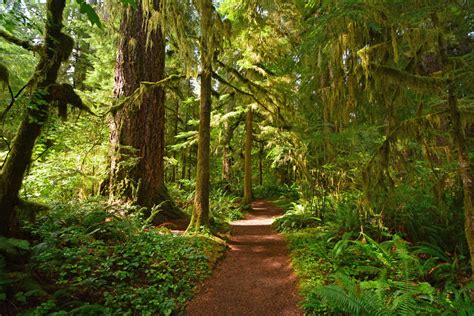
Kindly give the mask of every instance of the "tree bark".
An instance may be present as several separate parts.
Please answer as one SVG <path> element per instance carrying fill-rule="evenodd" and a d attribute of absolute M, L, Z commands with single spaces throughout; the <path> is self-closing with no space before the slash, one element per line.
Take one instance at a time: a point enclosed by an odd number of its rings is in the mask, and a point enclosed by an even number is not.
<path fill-rule="evenodd" d="M 457 103 L 457 99 L 455 95 L 452 87 L 448 87 L 448 102 L 452 124 L 452 133 L 458 154 L 458 161 L 460 168 L 460 173 L 463 186 L 464 200 L 465 234 L 470 254 L 471 272 L 471 280 L 474 280 L 474 204 L 474 178 L 472 166 L 469 159 L 464 132 L 462 127 L 461 116 Z"/>
<path fill-rule="evenodd" d="M 179 107 L 180 103 L 179 100 L 176 100 L 175 109 L 175 116 L 173 136 L 173 139 L 176 139 L 176 136 L 178 135 L 178 131 L 179 111 Z M 174 164 L 172 169 L 172 173 L 171 182 L 176 183 L 176 178 L 178 165 Z M 178 158 L 178 154 L 176 151 L 172 154 L 176 162 Z"/>
<path fill-rule="evenodd" d="M 0 174 L 0 214 L 2 221 L 0 228 L 0 235 L 11 236 L 16 235 L 18 227 L 17 216 L 15 208 L 19 201 L 18 194 L 21 188 L 25 172 L 30 162 L 35 143 L 48 119 L 50 103 L 48 92 L 48 88 L 56 82 L 61 62 L 67 60 L 72 50 L 73 40 L 62 32 L 63 11 L 65 6 L 65 0 L 48 0 L 47 5 L 47 19 L 45 29 L 45 42 L 31 85 L 33 93 L 15 138 L 12 143 L 11 150 Z"/>
<path fill-rule="evenodd" d="M 212 81 L 212 71 L 213 49 L 210 45 L 212 22 L 212 0 L 200 0 L 201 22 L 200 20 L 201 34 L 200 45 L 201 63 L 200 102 L 200 116 L 198 138 L 197 177 L 196 178 L 196 190 L 192 217 L 188 229 L 190 231 L 200 231 L 201 227 L 209 225 L 209 207 L 210 167 L 210 122 Z"/>
<path fill-rule="evenodd" d="M 165 124 L 165 91 L 163 87 L 159 86 L 141 94 L 137 101 L 128 103 L 120 110 L 114 114 L 110 122 L 110 139 L 113 149 L 111 160 L 110 188 L 109 192 L 112 199 L 116 198 L 149 208 L 164 202 L 162 209 L 155 220 L 178 218 L 185 217 L 184 213 L 177 208 L 168 193 L 164 182 Z M 114 93 L 116 97 L 129 96 L 140 86 L 140 81 L 156 82 L 165 78 L 165 41 L 160 24 L 151 30 L 148 28 L 153 11 L 159 10 L 160 0 L 152 0 L 150 11 L 144 11 L 141 1 L 137 2 L 137 9 L 130 8 L 125 9 L 120 28 L 122 36 L 119 46 L 116 68 Z"/>
<path fill-rule="evenodd" d="M 245 140 L 244 163 L 244 190 L 243 205 L 250 205 L 253 197 L 252 194 L 252 154 L 253 132 L 253 111 L 250 106 L 246 114 L 246 125 Z"/>
<path fill-rule="evenodd" d="M 223 141 L 222 148 L 223 146 L 222 167 L 222 179 L 224 183 L 224 190 L 229 192 L 232 181 L 232 152 L 231 143 L 235 128 L 239 125 L 233 125 L 229 119 L 224 122 L 223 127 Z M 235 101 L 235 96 L 233 96 L 231 100 L 226 104 L 225 113 L 229 113 L 233 110 Z"/>
<path fill-rule="evenodd" d="M 263 167 L 264 149 L 264 142 L 260 143 L 259 158 L 259 185 L 262 186 L 263 186 Z"/>

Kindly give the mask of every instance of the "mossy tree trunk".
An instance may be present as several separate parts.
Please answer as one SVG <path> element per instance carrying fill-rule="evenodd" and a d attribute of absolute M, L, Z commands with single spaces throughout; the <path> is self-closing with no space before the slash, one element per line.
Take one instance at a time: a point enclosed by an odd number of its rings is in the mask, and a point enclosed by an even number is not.
<path fill-rule="evenodd" d="M 180 103 L 179 100 L 175 100 L 175 111 L 174 122 L 173 139 L 175 139 L 178 134 L 179 130 L 178 128 Z M 178 167 L 175 163 L 172 168 L 171 182 L 176 183 L 177 177 L 177 169 Z M 173 157 L 177 162 L 178 156 L 178 152 L 174 151 L 173 156 Z"/>
<path fill-rule="evenodd" d="M 222 179 L 224 183 L 223 190 L 229 191 L 231 187 L 232 179 L 232 150 L 231 143 L 234 133 L 235 129 L 239 124 L 238 120 L 234 125 L 229 118 L 223 123 L 223 137 L 222 146 L 223 150 L 222 155 Z M 230 100 L 226 105 L 225 110 L 226 114 L 231 112 L 234 108 L 235 104 L 235 95 L 233 95 Z"/>
<path fill-rule="evenodd" d="M 243 204 L 248 206 L 251 202 L 253 197 L 252 194 L 252 155 L 253 133 L 253 111 L 251 107 L 249 107 L 246 114 L 245 139 L 244 162 L 244 191 Z"/>
<path fill-rule="evenodd" d="M 113 149 L 111 160 L 110 186 L 109 191 L 111 198 L 127 201 L 149 208 L 164 202 L 162 210 L 157 216 L 157 220 L 183 217 L 184 215 L 175 205 L 168 193 L 165 184 L 164 160 L 165 146 L 165 90 L 161 85 L 142 93 L 138 100 L 129 103 L 113 115 L 110 124 L 111 133 L 110 138 Z M 137 9 L 129 8 L 125 9 L 121 23 L 120 30 L 122 37 L 119 45 L 116 68 L 114 94 L 118 97 L 131 95 L 140 85 L 141 81 L 157 82 L 165 78 L 165 39 L 160 25 L 150 29 L 150 25 L 153 11 L 158 11 L 160 6 L 160 0 L 153 0 L 148 11 L 144 10 L 141 1 L 137 1 Z"/>
<path fill-rule="evenodd" d="M 200 25 L 201 29 L 200 49 L 201 57 L 200 106 L 198 140 L 197 175 L 196 176 L 196 190 L 192 217 L 187 231 L 197 231 L 201 230 L 202 226 L 209 226 L 209 202 L 210 180 L 210 122 L 212 82 L 212 71 L 213 49 L 210 45 L 212 22 L 212 0 L 200 0 L 199 5 L 201 17 Z"/>
<path fill-rule="evenodd" d="M 47 17 L 45 29 L 45 39 L 39 62 L 36 68 L 35 74 L 31 81 L 32 96 L 27 106 L 26 111 L 12 144 L 10 152 L 0 174 L 0 215 L 2 219 L 0 227 L 0 234 L 7 236 L 16 235 L 18 226 L 15 208 L 19 201 L 18 194 L 22 184 L 25 172 L 31 160 L 34 145 L 49 117 L 50 99 L 48 93 L 48 88 L 56 83 L 61 62 L 68 59 L 71 53 L 73 45 L 73 40 L 62 32 L 62 23 L 65 0 L 47 0 Z"/>
<path fill-rule="evenodd" d="M 263 186 L 263 168 L 264 150 L 264 143 L 262 142 L 260 142 L 259 155 L 259 185 L 262 186 Z"/>
<path fill-rule="evenodd" d="M 463 185 L 464 201 L 465 230 L 465 234 L 468 245 L 470 255 L 471 271 L 471 280 L 474 280 L 474 204 L 474 178 L 472 166 L 470 162 L 464 133 L 461 120 L 461 115 L 457 104 L 457 100 L 452 87 L 448 87 L 448 102 L 452 124 L 452 133 L 456 148 L 458 157 L 458 161 L 460 168 L 460 173 Z"/>

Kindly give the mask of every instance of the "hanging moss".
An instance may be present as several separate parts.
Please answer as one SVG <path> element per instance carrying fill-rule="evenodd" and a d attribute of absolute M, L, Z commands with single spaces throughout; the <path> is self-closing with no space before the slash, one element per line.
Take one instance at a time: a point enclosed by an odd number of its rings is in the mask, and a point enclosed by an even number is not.
<path fill-rule="evenodd" d="M 443 78 L 414 75 L 411 74 L 392 67 L 375 64 L 370 64 L 371 71 L 372 71 L 382 79 L 389 80 L 391 83 L 398 84 L 402 83 L 414 90 L 427 91 L 439 90 L 446 86 L 446 82 Z"/>

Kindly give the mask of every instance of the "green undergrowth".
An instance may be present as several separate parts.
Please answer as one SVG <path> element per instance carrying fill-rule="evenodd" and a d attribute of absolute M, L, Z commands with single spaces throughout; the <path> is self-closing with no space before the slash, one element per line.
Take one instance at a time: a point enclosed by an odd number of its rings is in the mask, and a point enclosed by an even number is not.
<path fill-rule="evenodd" d="M 473 282 L 462 287 L 456 283 L 458 263 L 438 248 L 433 246 L 417 246 L 411 245 L 396 235 L 382 242 L 378 242 L 365 235 L 356 236 L 350 233 L 340 236 L 333 225 L 322 226 L 289 231 L 285 233 L 287 238 L 294 268 L 300 280 L 300 289 L 304 299 L 303 306 L 308 315 L 332 315 L 342 313 L 352 315 L 473 315 L 474 309 L 470 296 L 474 288 Z"/>
<path fill-rule="evenodd" d="M 440 245 L 420 241 L 416 243 L 407 241 L 401 234 L 392 233 L 387 229 L 377 230 L 364 222 L 366 230 L 370 232 L 379 232 L 376 238 L 360 230 L 360 226 L 352 225 L 350 214 L 347 210 L 348 202 L 343 200 L 329 213 L 329 208 L 324 212 L 307 201 L 293 202 L 282 217 L 275 220 L 274 227 L 286 235 L 294 268 L 300 280 L 300 291 L 304 298 L 303 307 L 308 315 L 474 315 L 474 305 L 471 298 L 474 293 L 474 283 L 468 283 L 468 262 L 462 254 L 447 251 Z"/>
<path fill-rule="evenodd" d="M 138 211 L 112 207 L 106 208 L 99 202 L 93 201 L 86 203 L 72 203 L 56 205 L 44 216 L 38 218 L 34 224 L 27 227 L 30 241 L 3 240 L 0 244 L 0 301 L 3 312 L 24 315 L 99 315 L 168 315 L 181 312 L 185 303 L 192 295 L 195 285 L 209 276 L 216 260 L 223 254 L 224 246 L 204 236 L 179 236 L 147 226 L 143 227 Z"/>
<path fill-rule="evenodd" d="M 299 198 L 300 194 L 296 185 L 278 184 L 273 184 L 271 185 L 258 185 L 253 188 L 253 192 L 254 198 L 259 199 L 267 199 L 278 200 L 282 199 L 287 200 L 296 200 Z"/>
<path fill-rule="evenodd" d="M 245 207 L 240 202 L 241 197 L 219 188 L 211 190 L 210 199 L 210 221 L 211 227 L 214 232 L 225 232 L 230 230 L 230 222 L 243 218 L 245 211 Z M 190 217 L 191 215 L 193 206 L 195 182 L 185 179 L 181 179 L 179 185 L 170 185 L 170 191 L 176 202 Z"/>

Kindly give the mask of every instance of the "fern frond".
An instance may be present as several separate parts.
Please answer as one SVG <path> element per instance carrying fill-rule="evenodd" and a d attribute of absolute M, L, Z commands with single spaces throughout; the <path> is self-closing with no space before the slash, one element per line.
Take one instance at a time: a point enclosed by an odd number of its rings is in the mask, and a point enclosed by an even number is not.
<path fill-rule="evenodd" d="M 367 313 L 360 313 L 367 310 L 361 303 L 360 299 L 349 293 L 346 293 L 344 289 L 338 286 L 334 285 L 330 285 L 328 286 L 320 287 L 315 290 L 315 294 L 321 298 L 323 302 L 336 310 L 339 310 L 344 312 L 348 312 L 354 315 L 360 315 Z"/>

